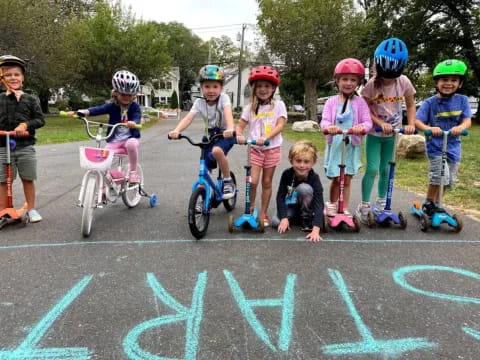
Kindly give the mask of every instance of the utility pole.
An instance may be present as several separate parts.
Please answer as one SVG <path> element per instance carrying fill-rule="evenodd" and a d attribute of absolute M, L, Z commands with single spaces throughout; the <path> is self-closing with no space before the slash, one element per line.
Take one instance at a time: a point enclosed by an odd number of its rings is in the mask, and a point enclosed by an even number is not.
<path fill-rule="evenodd" d="M 240 49 L 238 65 L 238 76 L 237 97 L 237 108 L 240 108 L 240 104 L 241 84 L 242 62 L 243 51 L 244 39 L 244 35 L 247 24 L 242 24 L 241 42 Z"/>

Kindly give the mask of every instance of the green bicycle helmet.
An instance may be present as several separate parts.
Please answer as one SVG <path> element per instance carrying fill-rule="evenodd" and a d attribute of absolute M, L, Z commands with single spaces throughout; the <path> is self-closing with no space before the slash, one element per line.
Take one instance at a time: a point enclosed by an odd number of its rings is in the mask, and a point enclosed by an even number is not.
<path fill-rule="evenodd" d="M 466 64 L 462 61 L 454 59 L 450 59 L 443 61 L 436 66 L 433 71 L 433 78 L 435 79 L 440 76 L 455 75 L 459 76 L 463 82 L 463 80 L 467 73 L 467 68 Z"/>

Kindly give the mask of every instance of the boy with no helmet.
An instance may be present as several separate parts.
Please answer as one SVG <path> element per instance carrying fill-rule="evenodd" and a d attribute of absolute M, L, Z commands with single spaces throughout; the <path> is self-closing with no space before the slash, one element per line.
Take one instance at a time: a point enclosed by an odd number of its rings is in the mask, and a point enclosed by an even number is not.
<path fill-rule="evenodd" d="M 189 126 L 198 113 L 204 118 L 205 124 L 205 134 L 209 137 L 222 133 L 224 137 L 217 140 L 206 152 L 206 165 L 209 170 L 216 168 L 218 163 L 223 175 L 223 199 L 231 199 L 235 194 L 235 186 L 230 174 L 230 167 L 226 156 L 234 144 L 233 140 L 234 124 L 230 98 L 223 92 L 223 85 L 225 76 L 223 68 L 215 65 L 206 65 L 200 69 L 198 81 L 199 79 L 203 97 L 196 100 L 190 111 L 178 124 L 173 131 L 169 132 L 169 137 L 173 139 L 178 139 L 179 134 Z"/>
<path fill-rule="evenodd" d="M 38 222 L 43 219 L 35 208 L 35 181 L 37 177 L 36 169 L 37 165 L 35 147 L 35 130 L 43 126 L 45 122 L 38 97 L 22 92 L 26 67 L 25 61 L 15 56 L 9 55 L 0 56 L 0 79 L 7 91 L 0 94 L 0 129 L 7 131 L 17 131 L 21 136 L 24 131 L 28 131 L 29 136 L 15 138 L 16 146 L 11 152 L 11 159 L 13 166 L 13 178 L 15 178 L 17 170 L 22 182 L 30 223 Z M 7 194 L 6 173 L 3 165 L 6 160 L 6 142 L 4 136 L 0 140 L 0 194 L 0 211 L 7 207 Z"/>
<path fill-rule="evenodd" d="M 447 163 L 445 167 L 446 188 L 450 188 L 455 181 L 461 156 L 461 142 L 460 133 L 471 126 L 471 111 L 467 97 L 456 92 L 463 86 L 467 71 L 467 66 L 460 60 L 451 59 L 441 62 L 434 68 L 433 77 L 437 94 L 425 100 L 417 111 L 415 124 L 420 131 L 431 130 L 432 136 L 426 141 L 426 153 L 429 160 L 429 183 L 425 202 L 421 208 L 429 217 L 439 210 L 437 206 L 439 199 L 439 189 L 442 164 L 442 131 L 450 131 L 453 136 L 448 136 L 447 151 Z"/>
<path fill-rule="evenodd" d="M 260 174 L 262 174 L 262 183 L 261 206 L 259 214 L 260 220 L 264 222 L 264 226 L 269 226 L 268 208 L 271 198 L 273 177 L 276 167 L 281 162 L 281 146 L 283 141 L 281 132 L 287 120 L 287 113 L 285 105 L 282 100 L 274 100 L 274 94 L 280 82 L 279 74 L 273 67 L 261 65 L 252 69 L 248 79 L 251 89 L 250 103 L 244 109 L 236 129 L 238 143 L 242 144 L 246 141 L 243 132 L 245 128 L 249 124 L 248 139 L 257 141 L 256 146 L 251 147 L 252 179 L 251 202 L 253 210 L 255 202 L 258 184 L 260 180 Z M 267 140 L 271 143 L 268 147 L 262 146 Z"/>
<path fill-rule="evenodd" d="M 138 183 L 140 180 L 140 175 L 137 170 L 137 166 L 139 153 L 139 145 L 140 131 L 134 127 L 141 122 L 142 116 L 140 107 L 135 99 L 140 83 L 138 77 L 129 71 L 125 70 L 120 70 L 115 73 L 112 78 L 112 85 L 113 89 L 112 96 L 112 101 L 103 105 L 76 111 L 84 116 L 95 116 L 105 114 L 109 114 L 109 124 L 114 125 L 118 123 L 124 123 L 127 128 L 116 128 L 114 135 L 107 140 L 106 148 L 118 153 L 125 153 L 128 155 L 130 168 L 129 179 L 129 183 Z M 110 126 L 107 131 L 108 136 L 111 131 Z M 69 112 L 71 116 L 75 112 Z"/>
<path fill-rule="evenodd" d="M 305 237 L 312 242 L 318 242 L 322 240 L 320 233 L 323 225 L 323 212 L 324 208 L 323 193 L 323 188 L 319 176 L 313 169 L 317 159 L 317 149 L 309 140 L 299 140 L 289 148 L 289 160 L 292 166 L 283 171 L 278 188 L 276 199 L 277 207 L 277 216 L 273 217 L 272 221 L 272 225 L 277 228 L 279 233 L 283 233 L 290 229 L 290 225 L 295 222 L 301 223 L 301 231 L 309 232 Z"/>

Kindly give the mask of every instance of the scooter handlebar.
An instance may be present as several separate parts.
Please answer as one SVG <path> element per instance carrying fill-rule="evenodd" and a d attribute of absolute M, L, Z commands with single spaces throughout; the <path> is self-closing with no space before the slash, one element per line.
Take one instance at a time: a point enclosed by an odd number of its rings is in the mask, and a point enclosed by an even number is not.
<path fill-rule="evenodd" d="M 405 133 L 405 129 L 403 128 L 399 128 L 395 129 L 392 129 L 392 133 L 393 132 L 404 134 Z M 383 131 L 382 127 L 378 126 L 376 126 L 375 129 L 376 132 L 383 132 Z M 418 130 L 416 129 L 415 129 L 413 134 L 418 134 Z"/>
<path fill-rule="evenodd" d="M 333 135 L 338 134 L 343 134 L 344 132 L 348 135 L 351 135 L 353 132 L 352 128 L 351 128 L 347 130 L 339 130 Z M 323 129 L 323 134 L 326 135 L 331 135 L 328 129 Z M 367 131 L 364 129 L 362 129 L 362 131 L 360 135 L 363 136 L 367 134 Z"/>
<path fill-rule="evenodd" d="M 29 136 L 29 132 L 28 131 L 24 131 L 20 133 L 21 132 L 13 131 L 6 131 L 0 130 L 0 136 L 6 136 L 7 134 L 7 132 L 10 137 L 25 137 Z"/>
<path fill-rule="evenodd" d="M 425 137 L 429 137 L 433 136 L 432 133 L 433 132 L 429 129 L 426 129 L 424 132 Z M 460 136 L 467 136 L 469 134 L 468 130 L 465 129 L 461 131 Z M 447 134 L 452 136 L 450 130 L 446 132 L 448 132 L 449 133 Z M 445 132 L 444 130 L 443 132 Z"/>
<path fill-rule="evenodd" d="M 241 144 L 239 144 L 235 139 L 235 144 L 240 145 L 255 145 L 257 144 L 257 140 L 256 139 L 252 139 L 250 140 L 246 140 L 245 143 Z M 262 146 L 268 146 L 270 145 L 270 141 L 269 140 L 265 140 Z"/>

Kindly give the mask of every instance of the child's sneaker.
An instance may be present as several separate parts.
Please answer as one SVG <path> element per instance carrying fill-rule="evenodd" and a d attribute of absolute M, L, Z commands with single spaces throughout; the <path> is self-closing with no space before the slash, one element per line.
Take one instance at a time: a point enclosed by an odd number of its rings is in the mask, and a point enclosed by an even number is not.
<path fill-rule="evenodd" d="M 308 219 L 302 219 L 301 227 L 301 231 L 306 232 L 311 232 L 313 228 L 312 223 L 312 219 L 310 218 Z"/>
<path fill-rule="evenodd" d="M 266 215 L 263 217 L 264 227 L 269 227 L 271 223 L 270 218 L 269 219 L 268 215 Z"/>
<path fill-rule="evenodd" d="M 435 203 L 431 200 L 427 200 L 422 206 L 422 211 L 428 216 L 432 216 L 437 210 L 438 209 Z"/>
<path fill-rule="evenodd" d="M 231 179 L 229 180 L 224 180 L 223 187 L 223 199 L 225 200 L 233 198 L 235 194 L 235 185 Z"/>
<path fill-rule="evenodd" d="M 357 208 L 355 212 L 355 215 L 358 216 L 363 224 L 368 224 L 368 215 L 370 211 L 370 206 L 371 205 L 367 204 L 360 203 Z"/>
<path fill-rule="evenodd" d="M 382 198 L 377 198 L 376 202 L 375 203 L 375 208 L 377 212 L 381 212 L 384 211 L 386 204 L 386 199 Z"/>
<path fill-rule="evenodd" d="M 333 217 L 337 215 L 337 203 L 326 202 L 326 215 L 330 217 Z"/>
<path fill-rule="evenodd" d="M 30 223 L 34 223 L 42 221 L 42 217 L 41 216 L 38 212 L 37 210 L 33 209 L 28 211 L 29 219 Z"/>
<path fill-rule="evenodd" d="M 130 171 L 129 176 L 129 181 L 131 184 L 135 184 L 140 182 L 140 174 L 136 170 L 134 171 Z"/>

